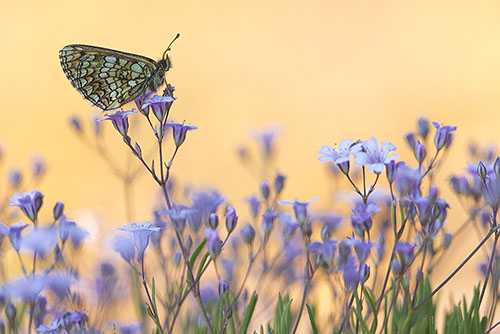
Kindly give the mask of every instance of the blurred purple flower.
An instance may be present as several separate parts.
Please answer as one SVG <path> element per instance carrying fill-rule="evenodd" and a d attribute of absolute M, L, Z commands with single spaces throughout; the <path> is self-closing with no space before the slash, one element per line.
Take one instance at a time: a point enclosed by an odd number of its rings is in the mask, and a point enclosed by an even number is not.
<path fill-rule="evenodd" d="M 354 249 L 357 255 L 358 259 L 359 262 L 362 263 L 366 262 L 370 254 L 370 251 L 373 245 L 373 243 L 368 241 L 361 241 L 356 239 L 353 242 Z"/>
<path fill-rule="evenodd" d="M 121 255 L 121 256 L 126 262 L 131 263 L 135 256 L 135 249 L 133 241 L 129 237 L 118 235 L 113 240 L 113 249 Z"/>
<path fill-rule="evenodd" d="M 129 225 L 118 228 L 118 230 L 124 231 L 132 233 L 134 241 L 134 245 L 137 251 L 138 259 L 142 261 L 143 257 L 144 257 L 144 253 L 149 243 L 149 238 L 150 234 L 157 231 L 163 230 L 165 228 L 155 227 L 149 222 L 143 224 L 133 223 Z"/>
<path fill-rule="evenodd" d="M 70 289 L 72 285 L 76 282 L 77 278 L 76 274 L 71 272 L 65 271 L 57 271 L 50 273 L 47 277 L 47 286 L 58 298 L 61 301 L 70 295 Z"/>
<path fill-rule="evenodd" d="M 294 221 L 292 217 L 289 215 L 282 214 L 278 216 L 280 220 L 283 224 L 283 237 L 285 241 L 285 243 L 288 243 L 295 232 L 300 225 L 298 222 Z"/>
<path fill-rule="evenodd" d="M 265 158 L 269 158 L 274 152 L 274 147 L 276 139 L 280 131 L 280 127 L 272 127 L 272 126 L 261 130 L 254 131 L 253 135 L 256 140 L 261 147 Z"/>
<path fill-rule="evenodd" d="M 342 270 L 343 273 L 344 285 L 347 291 L 352 291 L 356 288 L 360 281 L 361 277 L 357 267 L 355 258 L 353 256 L 349 256 L 346 261 L 343 265 Z"/>
<path fill-rule="evenodd" d="M 45 287 L 47 283 L 47 276 L 40 274 L 36 274 L 34 275 L 25 276 L 23 275 L 18 278 L 14 279 L 3 284 L 0 289 L 1 289 L 6 297 L 10 299 L 16 299 L 18 298 L 24 301 L 34 301 L 39 294 Z"/>
<path fill-rule="evenodd" d="M 208 191 L 206 192 L 194 192 L 191 197 L 192 201 L 192 208 L 197 210 L 200 212 L 202 221 L 206 221 L 211 213 L 216 213 L 218 207 L 226 200 L 223 196 L 216 191 Z"/>
<path fill-rule="evenodd" d="M 295 201 L 289 201 L 279 200 L 278 202 L 283 205 L 292 205 L 294 210 L 295 216 L 298 222 L 302 225 L 304 224 L 307 218 L 307 206 L 318 199 L 318 197 L 317 196 L 306 202 L 301 202 L 296 199 Z"/>
<path fill-rule="evenodd" d="M 32 222 L 36 221 L 38 213 L 43 203 L 43 194 L 38 191 L 30 191 L 32 192 L 20 194 L 16 192 L 10 199 L 10 203 L 9 206 L 16 206 L 20 208 L 23 212 Z"/>
<path fill-rule="evenodd" d="M 40 157 L 38 156 L 34 156 L 32 159 L 32 169 L 34 177 L 40 177 L 45 173 L 46 167 L 45 161 Z"/>
<path fill-rule="evenodd" d="M 375 204 L 369 203 L 359 202 L 352 211 L 351 218 L 351 222 L 357 234 L 361 235 L 365 232 L 369 231 L 372 225 L 372 218 L 374 214 L 380 211 L 380 207 Z"/>
<path fill-rule="evenodd" d="M 395 151 L 396 147 L 392 143 L 388 142 L 383 143 L 380 148 L 377 140 L 375 137 L 371 137 L 371 138 L 367 140 L 362 142 L 362 150 L 357 152 L 353 153 L 354 157 L 354 161 L 356 165 L 361 166 L 369 165 L 369 170 L 379 175 L 384 169 L 386 164 L 399 158 L 399 154 L 395 154 L 389 157 L 390 152 Z"/>
<path fill-rule="evenodd" d="M 19 169 L 15 168 L 14 168 L 9 171 L 9 177 L 8 177 L 10 185 L 14 188 L 17 188 L 20 184 L 22 180 L 22 173 Z"/>
<path fill-rule="evenodd" d="M 29 224 L 23 224 L 20 220 L 20 222 L 13 224 L 9 226 L 9 233 L 8 231 L 10 241 L 12 246 L 16 252 L 19 252 L 21 245 L 21 234 L 22 230 L 26 228 Z"/>
<path fill-rule="evenodd" d="M 123 334 L 139 334 L 143 333 L 143 327 L 142 323 L 138 322 L 132 322 L 134 323 L 130 323 L 119 325 L 118 327 L 120 332 L 118 333 Z"/>
<path fill-rule="evenodd" d="M 245 197 L 245 201 L 248 202 L 251 214 L 253 218 L 256 218 L 258 215 L 260 207 L 261 201 L 257 198 L 258 197 L 254 195 L 246 198 Z"/>
<path fill-rule="evenodd" d="M 45 227 L 36 227 L 27 234 L 22 237 L 21 242 L 21 246 L 22 250 L 27 249 L 37 254 L 42 259 L 46 257 L 54 248 L 57 242 L 57 231 L 55 228 Z"/>

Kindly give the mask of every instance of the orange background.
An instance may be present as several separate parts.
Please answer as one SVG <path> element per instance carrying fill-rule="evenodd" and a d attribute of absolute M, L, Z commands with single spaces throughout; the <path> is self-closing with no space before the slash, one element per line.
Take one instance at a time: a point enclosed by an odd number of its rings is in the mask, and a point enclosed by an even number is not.
<path fill-rule="evenodd" d="M 174 66 L 168 73 L 169 81 L 176 86 L 178 99 L 172 111 L 172 118 L 198 126 L 199 130 L 189 133 L 172 170 L 182 184 L 200 184 L 216 187 L 242 212 L 247 210 L 242 198 L 257 191 L 258 180 L 252 177 L 238 161 L 235 154 L 237 147 L 251 140 L 251 130 L 270 124 L 282 125 L 276 166 L 289 177 L 284 198 L 305 200 L 319 194 L 318 208 L 328 202 L 325 165 L 317 161 L 319 147 L 350 138 L 366 139 L 373 135 L 381 141 L 393 141 L 404 158 L 411 157 L 403 142 L 404 133 L 414 129 L 419 114 L 439 122 L 458 126 L 453 149 L 440 176 L 443 185 L 450 173 L 461 173 L 466 163 L 466 144 L 472 137 L 482 144 L 497 143 L 500 100 L 500 3 L 496 1 L 202 1 L 12 1 L 0 0 L 0 89 L 2 100 L 0 139 L 6 153 L 7 166 L 27 166 L 32 153 L 40 154 L 48 161 L 48 173 L 40 189 L 45 194 L 46 212 L 58 200 L 65 201 L 67 215 L 85 220 L 94 235 L 102 228 L 125 224 L 120 184 L 99 157 L 80 142 L 68 126 L 68 118 L 75 113 L 86 120 L 96 112 L 69 84 L 59 65 L 58 50 L 66 44 L 79 43 L 101 46 L 141 54 L 157 60 L 176 33 L 181 33 L 170 54 Z M 142 175 L 136 187 L 135 200 L 136 216 L 149 219 L 155 188 L 148 176 Z M 470 264 L 449 286 L 463 287 L 468 294 L 477 278 L 475 265 Z M 109 124 L 104 124 L 110 144 L 116 148 L 118 158 L 126 156 L 124 146 Z M 451 195 L 452 211 L 448 225 L 463 221 L 465 215 Z M 460 262 L 461 254 L 452 254 L 438 279 Z M 471 250 L 477 239 L 471 237 L 459 241 L 460 249 Z"/>

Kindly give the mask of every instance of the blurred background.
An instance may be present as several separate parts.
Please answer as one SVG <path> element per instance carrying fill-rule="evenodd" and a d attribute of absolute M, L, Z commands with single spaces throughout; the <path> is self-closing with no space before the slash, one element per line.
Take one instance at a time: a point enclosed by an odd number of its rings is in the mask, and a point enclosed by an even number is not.
<path fill-rule="evenodd" d="M 288 177 L 284 198 L 307 200 L 317 195 L 321 198 L 313 207 L 324 208 L 330 203 L 326 165 L 316 160 L 321 145 L 333 145 L 343 139 L 367 139 L 372 136 L 394 143 L 403 159 L 412 157 L 404 141 L 404 134 L 415 129 L 418 116 L 458 127 L 453 147 L 438 178 L 452 207 L 448 223 L 451 230 L 466 219 L 446 182 L 450 174 L 463 172 L 467 159 L 467 145 L 471 140 L 483 145 L 498 145 L 500 97 L 500 6 L 497 1 L 428 1 L 410 2 L 388 1 L 153 1 L 12 1 L 0 0 L 0 54 L 2 110 L 0 114 L 0 142 L 4 150 L 3 181 L 11 167 L 26 168 L 35 154 L 47 161 L 47 175 L 38 187 L 44 194 L 47 207 L 63 200 L 68 215 L 87 227 L 93 235 L 126 224 L 121 183 L 113 174 L 107 163 L 79 139 L 69 125 L 70 116 L 78 115 L 88 130 L 99 111 L 87 103 L 71 86 L 60 67 L 58 52 L 63 45 L 76 43 L 95 45 L 134 53 L 158 59 L 177 32 L 182 35 L 169 52 L 174 66 L 166 77 L 176 88 L 178 99 L 171 113 L 172 119 L 198 126 L 199 130 L 189 133 L 172 170 L 178 184 L 216 188 L 240 211 L 248 210 L 243 198 L 257 192 L 260 179 L 248 172 L 237 156 L 238 147 L 254 145 L 253 131 L 275 125 L 281 130 L 277 141 L 276 168 Z M 134 217 L 140 220 L 150 219 L 156 189 L 150 177 L 141 173 L 134 185 L 133 199 Z M 126 162 L 127 150 L 109 123 L 103 123 L 107 144 L 116 161 L 123 166 L 139 167 L 137 161 Z M 443 297 L 446 303 L 454 288 L 469 294 L 478 278 L 476 264 L 469 264 L 452 282 Z M 462 238 L 435 279 L 441 280 L 478 241 L 473 234 Z"/>

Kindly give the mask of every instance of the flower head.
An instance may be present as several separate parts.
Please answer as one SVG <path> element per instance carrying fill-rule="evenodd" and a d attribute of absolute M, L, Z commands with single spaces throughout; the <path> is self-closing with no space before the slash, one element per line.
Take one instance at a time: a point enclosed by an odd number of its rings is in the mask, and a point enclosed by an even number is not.
<path fill-rule="evenodd" d="M 280 128 L 271 126 L 270 127 L 257 131 L 255 131 L 253 135 L 262 148 L 263 152 L 265 158 L 269 158 L 274 152 L 274 148 L 275 142 L 277 137 L 280 132 Z"/>
<path fill-rule="evenodd" d="M 288 201 L 280 200 L 279 203 L 283 205 L 292 205 L 294 210 L 295 216 L 298 222 L 302 225 L 304 224 L 307 218 L 307 206 L 318 199 L 318 197 L 315 197 L 310 200 L 305 202 L 301 202 L 296 199 L 295 201 Z"/>
<path fill-rule="evenodd" d="M 377 140 L 375 137 L 371 137 L 371 138 L 367 140 L 362 142 L 362 150 L 354 153 L 354 161 L 356 165 L 361 166 L 369 165 L 369 170 L 379 175 L 384 169 L 386 164 L 399 158 L 399 154 L 395 154 L 391 156 L 388 155 L 392 152 L 396 150 L 396 146 L 389 142 L 383 143 L 380 148 Z"/>
<path fill-rule="evenodd" d="M 175 99 L 169 96 L 164 96 L 154 95 L 153 97 L 145 99 L 141 109 L 147 109 L 151 107 L 153 113 L 159 122 L 164 122 L 163 121 Z"/>
<path fill-rule="evenodd" d="M 12 246 L 16 252 L 19 252 L 21 245 L 21 234 L 22 230 L 26 228 L 29 224 L 24 224 L 21 222 L 17 222 L 19 223 L 12 224 L 9 226 L 9 230 L 8 232 L 10 241 Z"/>
<path fill-rule="evenodd" d="M 458 128 L 455 126 L 448 126 L 440 125 L 440 124 L 436 122 L 432 122 L 433 126 L 436 128 L 436 132 L 434 140 L 435 146 L 437 150 L 441 150 L 443 147 L 448 146 L 451 144 L 452 136 L 452 132 L 456 130 Z"/>
<path fill-rule="evenodd" d="M 369 203 L 359 202 L 352 211 L 351 218 L 351 222 L 355 230 L 358 235 L 362 235 L 362 234 L 370 229 L 372 225 L 372 218 L 374 214 L 380 211 L 380 207 L 373 203 Z"/>
<path fill-rule="evenodd" d="M 350 155 L 361 151 L 361 146 L 356 142 L 353 143 L 353 139 L 348 140 L 342 140 L 339 145 L 337 149 L 327 146 L 322 146 L 321 150 L 317 153 L 324 155 L 317 158 L 320 161 L 334 161 L 335 163 L 340 169 L 344 174 L 348 174 L 349 168 Z"/>
<path fill-rule="evenodd" d="M 141 260 L 143 259 L 144 253 L 149 243 L 149 237 L 152 233 L 157 231 L 164 230 L 164 228 L 157 227 L 153 226 L 149 221 L 143 224 L 133 223 L 129 225 L 118 228 L 118 230 L 124 231 L 132 233 L 134 241 L 134 245 L 137 251 L 138 258 Z"/>
<path fill-rule="evenodd" d="M 129 127 L 128 116 L 136 113 L 138 112 L 133 110 L 125 111 L 122 109 L 123 110 L 119 110 L 112 114 L 106 114 L 105 118 L 104 118 L 99 121 L 109 120 L 111 121 L 114 127 L 123 137 L 127 137 Z"/>
<path fill-rule="evenodd" d="M 21 248 L 31 250 L 43 259 L 47 255 L 53 250 L 57 242 L 57 238 L 58 234 L 56 228 L 44 227 L 36 227 L 32 230 L 21 239 Z"/>
<path fill-rule="evenodd" d="M 213 259 L 217 258 L 219 255 L 221 251 L 222 246 L 221 244 L 221 240 L 218 233 L 216 229 L 207 228 L 205 231 L 206 238 L 207 242 L 206 243 L 208 252 L 212 258 Z"/>
<path fill-rule="evenodd" d="M 189 125 L 185 125 L 185 122 L 181 123 L 170 122 L 165 124 L 166 127 L 171 127 L 173 130 L 173 135 L 174 141 L 177 147 L 181 146 L 185 140 L 187 131 L 197 130 L 196 126 Z"/>
<path fill-rule="evenodd" d="M 10 199 L 10 203 L 9 206 L 16 206 L 20 208 L 23 212 L 32 222 L 36 221 L 38 213 L 43 203 L 43 194 L 38 191 L 30 191 L 32 192 L 20 194 L 16 192 Z"/>
<path fill-rule="evenodd" d="M 11 299 L 18 298 L 24 301 L 34 301 L 35 299 L 47 284 L 47 276 L 40 274 L 33 275 L 25 276 L 24 275 L 10 281 L 2 285 L 0 290 L 2 291 L 6 297 Z"/>

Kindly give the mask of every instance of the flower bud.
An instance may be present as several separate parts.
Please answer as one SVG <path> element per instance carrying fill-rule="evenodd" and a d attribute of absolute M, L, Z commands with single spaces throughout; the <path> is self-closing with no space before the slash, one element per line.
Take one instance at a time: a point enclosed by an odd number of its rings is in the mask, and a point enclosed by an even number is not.
<path fill-rule="evenodd" d="M 172 260 L 175 266 L 178 267 L 180 266 L 182 258 L 182 256 L 180 252 L 174 252 L 173 257 L 172 255 Z"/>
<path fill-rule="evenodd" d="M 225 296 L 228 292 L 229 290 L 229 286 L 227 282 L 223 280 L 222 279 L 219 283 L 218 288 L 218 292 L 220 297 L 221 297 Z"/>
<path fill-rule="evenodd" d="M 269 182 L 263 181 L 260 186 L 260 189 L 262 197 L 266 200 L 269 198 L 270 192 L 270 187 L 268 183 Z"/>
<path fill-rule="evenodd" d="M 255 237 L 255 230 L 251 225 L 247 224 L 246 226 L 242 228 L 241 233 L 242 240 L 248 245 L 251 245 Z"/>
<path fill-rule="evenodd" d="M 53 210 L 53 214 L 54 220 L 58 220 L 61 216 L 63 214 L 64 208 L 64 203 L 60 202 L 57 202 L 54 206 Z"/>
<path fill-rule="evenodd" d="M 220 254 L 221 252 L 221 241 L 217 231 L 214 229 L 207 228 L 206 231 L 206 236 L 207 242 L 206 244 L 208 252 L 214 261 Z"/>
<path fill-rule="evenodd" d="M 486 167 L 482 161 L 480 161 L 477 168 L 477 173 L 479 176 L 483 181 L 485 180 L 487 175 L 487 171 Z"/>
<path fill-rule="evenodd" d="M 283 175 L 279 173 L 277 173 L 275 177 L 274 184 L 274 188 L 276 195 L 279 195 L 282 191 L 284 187 L 285 179 L 286 181 L 286 176 Z"/>
<path fill-rule="evenodd" d="M 262 224 L 263 230 L 265 235 L 268 236 L 271 232 L 273 228 L 274 224 L 274 221 L 276 217 L 276 214 L 271 211 L 267 210 L 262 216 L 263 219 Z"/>
<path fill-rule="evenodd" d="M 237 224 L 238 217 L 234 208 L 235 207 L 229 206 L 226 209 L 226 213 L 225 215 L 226 219 L 225 224 L 226 222 L 226 228 L 228 233 L 231 233 L 235 228 Z"/>
<path fill-rule="evenodd" d="M 426 156 L 426 149 L 424 145 L 419 142 L 421 141 L 417 141 L 417 143 L 415 147 L 414 154 L 416 159 L 419 164 L 420 166 L 424 160 Z"/>
<path fill-rule="evenodd" d="M 9 302 L 5 309 L 5 314 L 11 326 L 14 326 L 16 322 L 16 319 L 17 311 L 14 305 L 10 302 Z"/>
<path fill-rule="evenodd" d="M 429 126 L 430 128 L 429 122 L 425 117 L 421 116 L 418 119 L 418 124 L 417 128 L 418 133 L 424 140 L 427 138 L 429 131 Z"/>
<path fill-rule="evenodd" d="M 324 224 L 321 231 L 321 235 L 322 241 L 324 241 L 329 240 L 331 236 L 331 231 L 329 226 L 325 224 L 325 226 Z"/>
<path fill-rule="evenodd" d="M 370 275 L 370 267 L 364 262 L 360 264 L 359 273 L 360 271 L 360 277 L 361 283 L 365 283 L 368 279 Z"/>
<path fill-rule="evenodd" d="M 217 215 L 218 214 L 212 213 L 211 212 L 208 218 L 208 224 L 212 229 L 216 229 L 218 227 L 219 223 L 219 219 Z"/>

